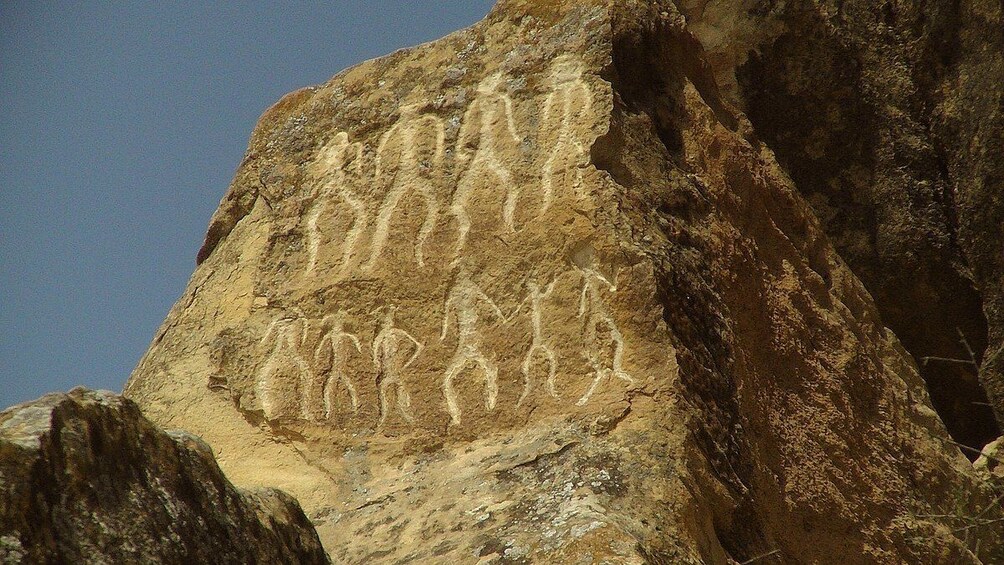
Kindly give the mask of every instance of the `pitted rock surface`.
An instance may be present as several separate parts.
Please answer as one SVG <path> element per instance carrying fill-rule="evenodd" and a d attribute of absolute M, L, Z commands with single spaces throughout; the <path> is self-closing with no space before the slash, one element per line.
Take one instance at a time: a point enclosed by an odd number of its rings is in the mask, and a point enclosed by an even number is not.
<path fill-rule="evenodd" d="M 506 0 L 481 23 L 446 38 L 355 66 L 319 86 L 290 94 L 261 117 L 235 179 L 213 218 L 193 278 L 127 385 L 126 394 L 160 425 L 187 429 L 211 443 L 229 477 L 239 485 L 278 486 L 300 499 L 334 562 L 659 563 L 813 562 L 868 563 L 992 562 L 1003 554 L 999 530 L 982 525 L 964 530 L 946 517 L 959 510 L 999 517 L 993 488 L 951 444 L 911 356 L 886 326 L 870 293 L 841 258 L 812 208 L 743 110 L 673 2 Z"/>
<path fill-rule="evenodd" d="M 185 432 L 163 432 L 144 418 L 135 403 L 112 393 L 78 388 L 66 394 L 54 394 L 0 412 L 0 563 L 323 563 L 329 563 L 316 532 L 295 500 L 278 490 L 263 488 L 241 491 L 232 486 L 216 464 L 209 445 Z"/>
<path fill-rule="evenodd" d="M 738 2 L 680 0 L 681 9 L 707 51 L 717 78 L 731 100 L 745 109 L 759 136 L 772 150 L 812 207 L 838 251 L 872 294 L 885 321 L 920 364 L 935 405 L 955 439 L 976 449 L 997 436 L 1004 418 L 1004 204 L 1001 200 L 1004 166 L 1000 157 L 1004 150 L 1004 7 L 997 0 L 967 0 L 959 2 L 874 2 L 866 0 L 793 2 Z"/>

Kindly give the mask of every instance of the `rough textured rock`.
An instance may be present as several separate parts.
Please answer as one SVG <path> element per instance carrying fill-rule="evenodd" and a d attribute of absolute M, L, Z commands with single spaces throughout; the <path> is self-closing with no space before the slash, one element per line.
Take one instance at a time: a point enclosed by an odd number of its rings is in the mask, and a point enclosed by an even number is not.
<path fill-rule="evenodd" d="M 193 279 L 134 373 L 126 390 L 158 424 L 192 430 L 213 445 L 228 476 L 239 484 L 278 486 L 298 496 L 335 562 L 526 562 L 727 563 L 748 561 L 796 563 L 972 563 L 1004 560 L 995 487 L 951 445 L 912 357 L 886 325 L 871 295 L 840 256 L 791 173 L 774 158 L 772 137 L 736 107 L 741 80 L 722 81 L 724 55 L 705 56 L 701 38 L 671 2 L 506 0 L 471 29 L 346 70 L 323 85 L 290 94 L 262 116 L 232 186 L 214 216 Z M 750 43 L 771 30 L 780 21 L 751 32 Z M 973 527 L 958 527 L 969 516 L 981 517 Z"/>
<path fill-rule="evenodd" d="M 769 145 L 819 218 L 835 246 L 874 297 L 884 320 L 919 361 L 936 406 L 956 439 L 976 449 L 1000 434 L 983 387 L 996 403 L 998 420 L 1004 423 L 1004 369 L 999 352 L 1004 344 L 1004 266 L 1004 208 L 1001 198 L 1004 175 L 1004 9 L 998 0 L 972 0 L 932 2 L 851 0 L 748 2 L 684 0 L 681 4 L 730 98 L 745 109 L 759 137 Z"/>
<path fill-rule="evenodd" d="M 974 466 L 978 471 L 985 474 L 988 480 L 995 481 L 1004 484 L 1004 436 L 987 445 L 981 452 L 980 457 L 975 461 Z"/>
<path fill-rule="evenodd" d="M 328 563 L 316 533 L 295 500 L 274 488 L 239 492 L 226 479 L 215 462 L 209 445 L 184 432 L 164 433 L 143 417 L 135 403 L 108 392 L 95 392 L 77 388 L 67 394 L 54 394 L 0 412 L 0 563 Z"/>

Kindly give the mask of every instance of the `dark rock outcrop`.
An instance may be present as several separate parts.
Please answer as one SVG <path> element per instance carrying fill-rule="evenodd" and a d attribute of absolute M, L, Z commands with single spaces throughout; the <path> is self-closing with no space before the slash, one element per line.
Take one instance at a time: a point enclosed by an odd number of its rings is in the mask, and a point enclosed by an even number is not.
<path fill-rule="evenodd" d="M 222 475 L 208 446 L 195 436 L 179 432 L 164 432 L 145 419 L 133 402 L 113 394 L 77 388 L 67 394 L 54 394 L 0 412 L 0 563 L 328 563 L 316 533 L 293 497 L 273 489 L 239 491 Z"/>
<path fill-rule="evenodd" d="M 997 0 L 936 1 L 808 0 L 732 4 L 681 0 L 692 27 L 709 51 L 721 84 L 729 85 L 729 97 L 745 110 L 759 138 L 769 146 L 815 212 L 836 249 L 872 294 L 884 320 L 918 362 L 935 406 L 955 439 L 976 449 L 1000 434 L 991 405 L 996 405 L 997 421 L 1004 423 L 1004 204 L 1004 16 Z"/>

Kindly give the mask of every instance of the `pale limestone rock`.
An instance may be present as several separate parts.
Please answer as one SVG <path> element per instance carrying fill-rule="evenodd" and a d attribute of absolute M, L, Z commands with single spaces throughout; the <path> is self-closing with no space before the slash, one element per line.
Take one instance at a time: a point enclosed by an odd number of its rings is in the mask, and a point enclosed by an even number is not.
<path fill-rule="evenodd" d="M 508 0 L 472 29 L 348 69 L 322 85 L 288 95 L 261 118 L 235 180 L 213 219 L 192 280 L 125 389 L 158 424 L 190 430 L 210 443 L 235 484 L 278 486 L 301 500 L 334 562 L 735 563 L 769 553 L 788 562 L 976 562 L 974 542 L 931 518 L 947 505 L 988 503 L 992 495 L 962 456 L 944 448 L 945 429 L 934 413 L 915 364 L 884 326 L 868 293 L 831 247 L 818 221 L 746 118 L 723 98 L 697 40 L 671 2 Z M 979 532 L 981 556 L 1002 551 L 998 534 Z"/>
<path fill-rule="evenodd" d="M 982 449 L 979 457 L 974 463 L 974 468 L 989 480 L 996 481 L 1004 485 L 1004 437 L 1001 437 L 988 444 Z"/>

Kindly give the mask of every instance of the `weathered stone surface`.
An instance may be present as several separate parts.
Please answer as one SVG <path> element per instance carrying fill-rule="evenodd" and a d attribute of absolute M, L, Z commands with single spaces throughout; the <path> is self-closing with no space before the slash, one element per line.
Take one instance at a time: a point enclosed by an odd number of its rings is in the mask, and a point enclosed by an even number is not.
<path fill-rule="evenodd" d="M 935 403 L 956 439 L 977 448 L 999 435 L 983 386 L 997 405 L 998 420 L 1004 423 L 1004 370 L 1000 352 L 1004 344 L 1004 204 L 1001 200 L 1004 186 L 1004 9 L 998 0 L 965 0 L 958 2 L 876 2 L 869 0 L 809 0 L 781 2 L 736 2 L 682 0 L 683 11 L 706 48 L 729 98 L 745 109 L 760 139 L 768 144 L 814 210 L 837 249 L 873 295 L 884 320 L 918 361 Z"/>
<path fill-rule="evenodd" d="M 240 492 L 229 483 L 214 461 L 211 449 L 202 440 L 183 432 L 164 433 L 143 417 L 135 403 L 108 392 L 95 392 L 77 388 L 67 394 L 54 394 L 0 412 L 0 563 L 328 563 L 317 536 L 295 499 L 272 488 Z"/>
<path fill-rule="evenodd" d="M 957 49 L 953 66 L 944 74 L 939 92 L 944 98 L 933 113 L 932 122 L 936 137 L 948 154 L 946 158 L 950 186 L 958 207 L 958 243 L 964 251 L 983 301 L 983 310 L 989 326 L 986 351 L 981 355 L 980 378 L 992 402 L 999 424 L 1004 428 L 1004 188 L 1004 81 L 1004 5 L 985 0 L 959 3 L 957 18 L 959 29 L 952 39 Z"/>
<path fill-rule="evenodd" d="M 794 563 L 972 563 L 1004 558 L 999 530 L 983 524 L 960 531 L 954 513 L 999 517 L 992 485 L 951 445 L 912 358 L 885 324 L 871 296 L 835 250 L 815 214 L 748 116 L 733 106 L 738 81 L 722 90 L 699 40 L 671 2 L 507 0 L 471 29 L 349 69 L 320 86 L 290 94 L 261 118 L 232 186 L 212 220 L 196 273 L 125 390 L 159 424 L 191 430 L 212 443 L 228 476 L 238 484 L 278 486 L 298 496 L 335 562 L 524 562 L 729 563 L 760 559 Z"/>
<path fill-rule="evenodd" d="M 984 447 L 979 457 L 974 463 L 974 467 L 980 473 L 989 481 L 996 481 L 1004 486 L 1004 435 Z"/>

